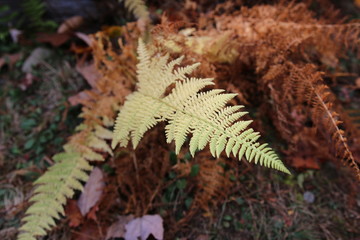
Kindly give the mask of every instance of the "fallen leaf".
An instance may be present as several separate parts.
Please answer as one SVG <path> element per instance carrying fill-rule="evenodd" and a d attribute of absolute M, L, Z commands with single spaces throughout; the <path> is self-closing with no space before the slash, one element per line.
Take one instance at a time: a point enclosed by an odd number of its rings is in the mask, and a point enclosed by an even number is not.
<path fill-rule="evenodd" d="M 44 43 L 49 43 L 53 46 L 56 47 L 60 46 L 65 43 L 71 38 L 71 34 L 67 33 L 60 33 L 62 34 L 56 33 L 38 33 L 36 39 L 37 42 Z"/>
<path fill-rule="evenodd" d="M 59 27 L 57 31 L 57 33 L 65 33 L 72 32 L 82 26 L 84 22 L 84 18 L 81 16 L 74 16 L 65 20 Z"/>
<path fill-rule="evenodd" d="M 83 219 L 83 217 L 77 205 L 77 201 L 75 200 L 68 200 L 68 202 L 65 208 L 65 214 L 69 220 L 69 226 L 72 227 L 77 227 L 82 223 Z"/>
<path fill-rule="evenodd" d="M 78 38 L 82 40 L 90 46 L 92 45 L 92 41 L 90 37 L 86 34 L 80 32 L 76 32 L 75 34 Z"/>
<path fill-rule="evenodd" d="M 85 216 L 89 211 L 99 200 L 102 195 L 103 189 L 105 185 L 103 178 L 104 178 L 101 168 L 95 167 L 91 173 L 82 193 L 81 194 L 79 199 L 77 203 L 78 206 L 82 215 Z"/>
<path fill-rule="evenodd" d="M 98 212 L 99 208 L 98 202 L 97 204 L 96 202 L 95 206 L 92 207 L 87 214 L 87 218 L 90 219 L 94 220 L 95 222 L 99 221 L 97 219 L 97 215 L 96 213 Z"/>
<path fill-rule="evenodd" d="M 320 169 L 320 166 L 318 162 L 315 158 L 310 158 L 294 157 L 292 161 L 292 166 L 296 168 L 314 169 Z"/>
<path fill-rule="evenodd" d="M 125 240 L 138 240 L 139 236 L 142 240 L 146 240 L 150 235 L 151 234 L 158 240 L 162 240 L 164 231 L 163 224 L 163 219 L 158 215 L 146 215 L 140 218 L 137 218 L 129 222 L 125 227 L 126 231 L 125 236 Z"/>
<path fill-rule="evenodd" d="M 22 67 L 22 71 L 25 73 L 31 73 L 33 67 L 37 65 L 41 62 L 43 61 L 51 55 L 51 51 L 47 49 L 42 47 L 37 47 L 39 48 L 35 48 L 30 55 L 24 62 L 23 66 Z"/>
<path fill-rule="evenodd" d="M 111 238 L 124 238 L 125 234 L 125 225 L 135 218 L 134 217 L 133 215 L 129 215 L 127 216 L 120 216 L 118 217 L 118 221 L 115 222 L 108 228 L 105 240 L 107 240 Z"/>
<path fill-rule="evenodd" d="M 96 82 L 100 79 L 101 75 L 100 74 L 96 68 L 94 63 L 89 64 L 83 63 L 82 64 L 78 63 L 76 66 L 76 70 L 81 74 L 90 85 L 91 87 L 95 88 L 96 84 Z"/>

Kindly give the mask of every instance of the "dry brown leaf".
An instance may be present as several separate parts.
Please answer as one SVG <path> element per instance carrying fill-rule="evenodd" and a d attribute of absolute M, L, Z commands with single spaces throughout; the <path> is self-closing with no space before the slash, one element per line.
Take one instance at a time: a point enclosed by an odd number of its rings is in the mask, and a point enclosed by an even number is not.
<path fill-rule="evenodd" d="M 134 217 L 133 215 L 129 215 L 127 216 L 120 216 L 118 217 L 118 221 L 115 222 L 108 228 L 106 236 L 106 240 L 113 238 L 124 238 L 125 234 L 125 225 L 129 223 L 130 221 L 134 219 Z"/>
<path fill-rule="evenodd" d="M 57 33 L 65 33 L 72 32 L 82 26 L 84 22 L 84 18 L 81 16 L 74 16 L 65 20 L 59 27 L 57 31 Z"/>
<path fill-rule="evenodd" d="M 313 169 L 320 169 L 320 165 L 319 164 L 316 160 L 317 159 L 311 158 L 306 158 L 298 157 L 294 157 L 293 159 L 292 166 L 296 168 Z"/>
<path fill-rule="evenodd" d="M 71 34 L 65 33 L 60 33 L 62 34 L 56 33 L 38 33 L 36 39 L 37 42 L 44 43 L 50 43 L 52 46 L 57 47 L 63 44 L 68 41 L 71 38 Z"/>
<path fill-rule="evenodd" d="M 150 235 L 151 234 L 158 240 L 162 240 L 163 238 L 164 231 L 163 224 L 163 219 L 158 215 L 144 215 L 143 217 L 139 218 L 137 218 L 129 222 L 125 227 L 126 231 L 125 236 L 125 240 L 138 240 L 139 237 L 142 240 L 146 240 Z"/>
<path fill-rule="evenodd" d="M 90 85 L 93 88 L 97 87 L 96 86 L 97 81 L 102 77 L 96 68 L 96 67 L 94 63 L 89 64 L 83 63 L 82 64 L 78 63 L 76 66 L 76 70 L 81 74 Z"/>
<path fill-rule="evenodd" d="M 68 200 L 65 210 L 66 215 L 69 220 L 69 226 L 72 227 L 78 227 L 83 221 L 83 217 L 77 205 L 77 201 L 75 200 Z"/>
<path fill-rule="evenodd" d="M 100 199 L 102 195 L 105 184 L 103 179 L 104 177 L 101 169 L 97 167 L 95 167 L 91 173 L 88 180 L 85 185 L 83 192 L 81 194 L 79 199 L 77 203 L 79 208 L 82 215 L 85 216 L 89 211 Z"/>

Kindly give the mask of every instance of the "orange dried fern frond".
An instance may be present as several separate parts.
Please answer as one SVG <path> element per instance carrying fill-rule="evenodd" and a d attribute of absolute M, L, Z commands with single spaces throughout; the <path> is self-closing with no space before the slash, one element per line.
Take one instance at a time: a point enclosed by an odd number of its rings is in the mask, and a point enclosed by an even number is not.
<path fill-rule="evenodd" d="M 345 135 L 345 132 L 341 127 L 342 122 L 339 117 L 340 116 L 335 110 L 334 106 L 335 102 L 335 98 L 328 86 L 324 84 L 321 73 L 316 71 L 316 68 L 312 65 L 308 64 L 302 67 L 291 65 L 291 72 L 290 77 L 291 81 L 288 83 L 294 91 L 298 103 L 308 103 L 311 114 L 311 119 L 320 132 L 322 132 L 335 149 L 337 157 L 342 160 L 344 164 L 352 168 L 358 179 L 360 180 L 360 171 L 358 166 L 348 145 L 347 139 Z"/>
<path fill-rule="evenodd" d="M 100 119 L 104 118 L 109 119 L 114 119 L 116 111 L 118 111 L 119 107 L 124 101 L 126 96 L 131 93 L 136 77 L 136 70 L 134 66 L 136 65 L 136 60 L 134 40 L 139 34 L 133 24 L 129 24 L 121 28 L 123 29 L 125 40 L 127 44 L 123 44 L 121 39 L 119 39 L 118 46 L 112 43 L 110 37 L 103 32 L 99 32 L 92 36 L 92 48 L 94 63 L 99 74 L 101 76 L 96 83 L 96 85 L 93 89 L 84 91 L 88 98 L 81 101 L 83 108 L 82 116 L 85 124 L 90 125 L 94 122 L 101 125 Z"/>

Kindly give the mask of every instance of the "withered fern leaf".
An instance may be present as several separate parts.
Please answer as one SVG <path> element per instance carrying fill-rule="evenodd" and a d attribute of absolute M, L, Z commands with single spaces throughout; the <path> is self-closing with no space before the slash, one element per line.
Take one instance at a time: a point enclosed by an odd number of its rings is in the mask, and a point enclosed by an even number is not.
<path fill-rule="evenodd" d="M 290 63 L 291 71 L 292 69 L 290 77 L 291 79 L 289 86 L 293 89 L 295 95 L 297 95 L 299 101 L 306 101 L 309 105 L 311 109 L 311 117 L 314 124 L 320 132 L 324 134 L 336 151 L 337 157 L 353 170 L 358 179 L 360 180 L 360 170 L 349 147 L 345 132 L 341 127 L 342 122 L 340 119 L 340 115 L 334 109 L 335 98 L 328 86 L 324 83 L 321 72 L 318 72 L 314 66 L 310 64 L 300 67 Z"/>

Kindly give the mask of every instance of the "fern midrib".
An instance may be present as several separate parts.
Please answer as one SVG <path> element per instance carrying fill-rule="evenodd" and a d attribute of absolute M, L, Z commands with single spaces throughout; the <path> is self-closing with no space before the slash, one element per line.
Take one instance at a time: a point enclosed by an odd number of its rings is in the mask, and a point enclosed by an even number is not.
<path fill-rule="evenodd" d="M 145 94 L 141 92 L 138 92 L 144 96 L 154 99 L 156 101 L 158 101 L 167 106 L 175 110 L 175 111 L 179 111 L 183 113 L 200 121 L 204 122 L 214 128 L 222 132 L 229 138 L 233 138 L 237 141 L 238 141 L 237 136 L 233 134 L 228 132 L 227 129 L 224 129 L 220 128 L 216 125 L 206 119 L 204 119 L 178 108 L 164 101 L 160 98 L 157 98 L 150 95 Z M 240 144 L 244 144 L 248 147 L 250 147 L 254 150 L 258 150 L 257 149 L 254 144 L 250 144 L 247 142 L 243 142 Z M 263 154 L 261 151 L 259 152 L 262 154 Z"/>
<path fill-rule="evenodd" d="M 346 141 L 340 132 L 340 130 L 335 120 L 331 114 L 331 110 L 328 108 L 318 92 L 315 88 L 315 87 L 311 85 L 312 88 L 315 93 L 321 104 L 321 105 L 330 119 L 331 119 L 331 122 L 335 128 L 337 135 L 339 135 L 339 137 L 341 141 L 342 142 L 346 152 L 349 154 L 349 158 L 351 162 L 351 167 L 353 167 L 359 174 L 360 170 L 357 165 L 355 161 L 351 151 L 349 149 L 348 145 Z M 357 176 L 360 180 L 360 175 L 358 175 Z"/>

